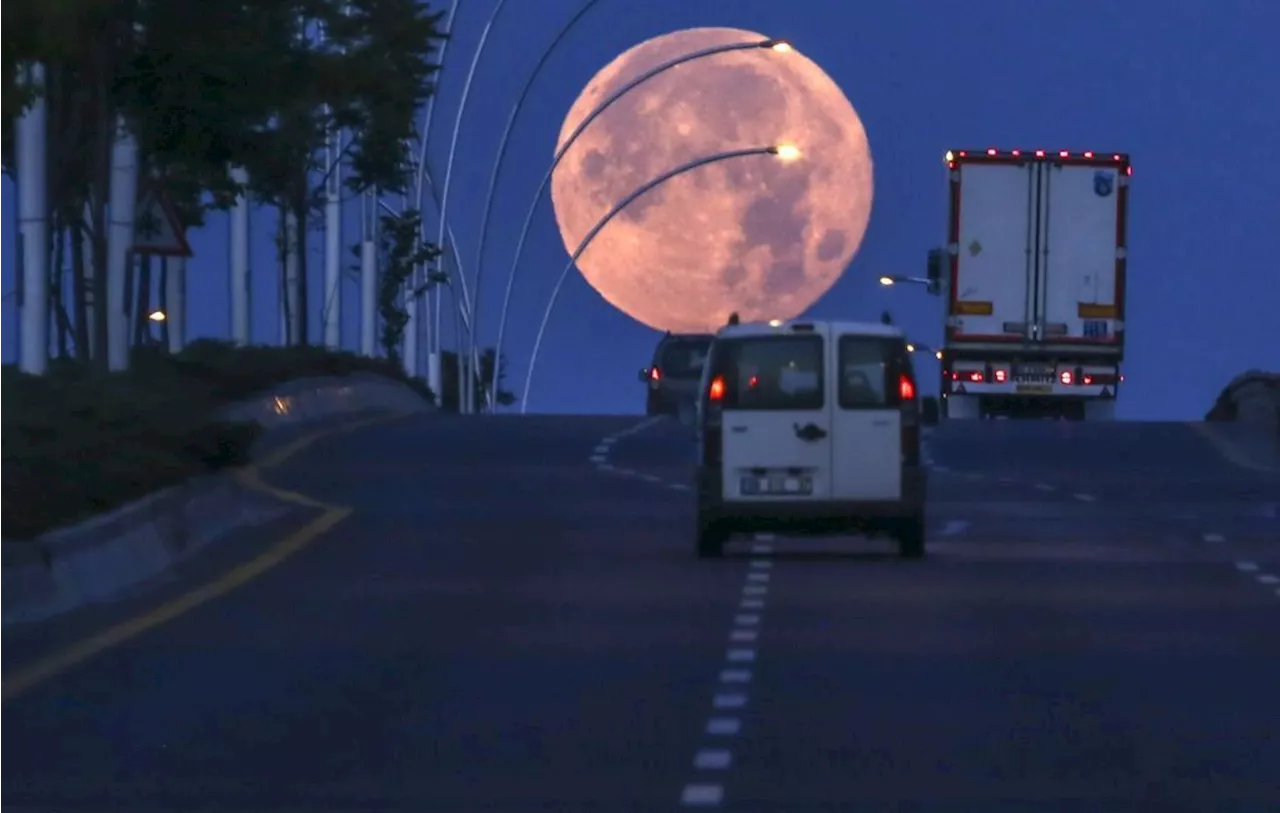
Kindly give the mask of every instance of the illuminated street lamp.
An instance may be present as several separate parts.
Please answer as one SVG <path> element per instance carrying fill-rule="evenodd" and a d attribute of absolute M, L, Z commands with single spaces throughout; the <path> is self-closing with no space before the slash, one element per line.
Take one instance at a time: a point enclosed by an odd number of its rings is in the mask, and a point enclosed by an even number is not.
<path fill-rule="evenodd" d="M 166 314 L 161 310 L 156 310 L 149 313 L 148 318 L 151 322 L 160 323 L 166 321 Z"/>
<path fill-rule="evenodd" d="M 787 163 L 800 158 L 800 151 L 792 145 L 775 145 L 721 152 L 685 163 L 650 180 L 627 195 L 598 221 L 586 234 L 565 265 L 552 291 L 534 342 L 521 401 L 521 414 L 526 413 L 533 374 L 541 345 L 553 308 L 564 283 L 579 258 L 608 223 L 633 202 L 655 188 L 678 176 L 707 165 L 735 158 L 765 155 L 774 156 Z"/>
<path fill-rule="evenodd" d="M 567 152 L 591 123 L 616 102 L 631 91 L 659 75 L 681 65 L 723 53 L 759 49 L 785 54 L 792 50 L 790 44 L 779 38 L 721 45 L 695 51 L 665 62 L 631 80 L 603 100 L 598 106 L 585 116 L 557 151 L 532 199 L 519 235 L 507 281 L 500 317 L 495 352 L 497 358 L 501 358 L 502 347 L 516 272 L 519 266 L 527 236 L 537 207 L 550 183 L 553 173 Z M 495 365 L 490 390 L 496 393 L 498 384 L 498 366 Z M 779 149 L 771 146 L 770 151 Z"/>

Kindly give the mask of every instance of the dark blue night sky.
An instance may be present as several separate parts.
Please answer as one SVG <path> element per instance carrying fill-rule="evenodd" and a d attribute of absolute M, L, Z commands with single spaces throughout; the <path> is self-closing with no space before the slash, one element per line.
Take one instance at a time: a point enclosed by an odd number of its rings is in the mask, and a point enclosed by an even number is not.
<path fill-rule="evenodd" d="M 845 277 L 809 312 L 812 317 L 871 319 L 887 307 L 918 342 L 939 340 L 942 302 L 915 289 L 882 289 L 875 280 L 882 273 L 921 274 L 926 250 L 943 241 L 945 212 L 943 152 L 950 147 L 994 146 L 1129 152 L 1135 161 L 1131 205 L 1127 386 L 1119 407 L 1123 418 L 1199 418 L 1231 375 L 1250 367 L 1276 368 L 1280 337 L 1275 190 L 1280 188 L 1280 164 L 1271 153 L 1280 122 L 1280 48 L 1275 48 L 1280 3 L 1240 0 L 1213 3 L 1095 0 L 1066 2 L 906 0 L 890 3 L 740 0 L 602 0 L 550 61 L 517 125 L 494 215 L 481 325 L 485 344 L 493 342 L 503 279 L 524 210 L 552 154 L 561 119 L 592 74 L 622 51 L 647 38 L 679 28 L 707 25 L 741 27 L 788 40 L 826 69 L 855 105 L 869 134 L 875 165 L 876 199 L 867 238 Z M 559 412 L 636 412 L 644 401 L 634 371 L 646 364 L 657 335 L 609 306 L 577 276 L 566 289 L 546 341 L 530 409 Z M 449 213 L 469 275 L 484 190 L 498 135 L 527 71 L 582 0 L 509 0 L 490 37 L 463 124 Z M 547 200 L 534 227 L 508 341 L 512 385 L 521 385 L 537 321 L 565 255 Z M 196 252 L 189 283 L 191 336 L 229 336 L 226 216 L 214 215 L 206 228 L 189 236 Z M 492 0 L 461 0 L 432 136 L 432 165 L 440 178 L 471 50 L 492 8 Z M 278 339 L 274 212 L 262 210 L 253 219 L 254 329 L 258 342 Z M 9 180 L 4 184 L 4 361 L 16 361 L 17 320 L 13 302 L 16 195 Z M 353 348 L 357 340 L 357 282 L 348 282 L 343 344 Z M 313 302 L 319 302 L 322 245 L 319 234 L 312 239 Z M 358 201 L 347 210 L 345 245 L 358 239 Z M 921 362 L 922 380 L 936 381 L 936 361 Z"/>

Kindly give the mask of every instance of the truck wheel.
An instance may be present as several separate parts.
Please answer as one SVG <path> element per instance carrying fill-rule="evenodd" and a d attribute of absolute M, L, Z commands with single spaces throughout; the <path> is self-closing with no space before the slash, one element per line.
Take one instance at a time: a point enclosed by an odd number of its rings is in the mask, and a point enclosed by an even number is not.
<path fill-rule="evenodd" d="M 925 521 L 923 516 L 917 516 L 903 521 L 898 529 L 897 536 L 899 544 L 899 552 L 901 557 L 907 559 L 922 559 L 925 555 Z"/>
<path fill-rule="evenodd" d="M 724 547 L 728 540 L 729 535 L 721 524 L 704 519 L 699 512 L 696 528 L 696 552 L 699 559 L 722 558 L 724 551 Z"/>

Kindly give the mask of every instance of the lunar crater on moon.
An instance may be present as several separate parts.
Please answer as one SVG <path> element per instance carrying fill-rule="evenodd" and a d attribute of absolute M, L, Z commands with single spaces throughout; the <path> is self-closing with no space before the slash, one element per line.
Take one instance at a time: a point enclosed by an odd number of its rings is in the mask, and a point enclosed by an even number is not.
<path fill-rule="evenodd" d="M 585 279 L 605 300 L 651 328 L 681 332 L 713 331 L 735 310 L 747 321 L 797 317 L 832 287 L 856 253 L 868 225 L 873 193 L 871 156 L 863 125 L 842 91 L 817 65 L 799 53 L 750 49 L 707 56 L 667 71 L 627 94 L 591 123 L 567 153 L 552 178 L 552 200 L 565 247 L 571 254 L 600 218 L 639 186 L 689 161 L 725 151 L 792 143 L 801 149 L 800 159 L 786 162 L 769 155 L 732 158 L 696 169 L 670 180 L 631 203 L 600 232 L 577 264 Z M 727 43 L 762 41 L 765 36 L 736 28 L 682 30 L 640 43 L 597 73 L 566 116 L 556 150 L 603 99 L 641 74 L 681 55 Z"/>

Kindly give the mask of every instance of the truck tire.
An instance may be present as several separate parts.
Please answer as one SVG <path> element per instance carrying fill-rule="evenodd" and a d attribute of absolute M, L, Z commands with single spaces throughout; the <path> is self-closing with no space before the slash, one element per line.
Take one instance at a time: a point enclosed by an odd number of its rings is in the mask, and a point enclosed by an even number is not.
<path fill-rule="evenodd" d="M 898 540 L 900 558 L 907 559 L 924 559 L 926 546 L 925 533 L 925 520 L 921 514 L 901 522 L 896 535 Z"/>

